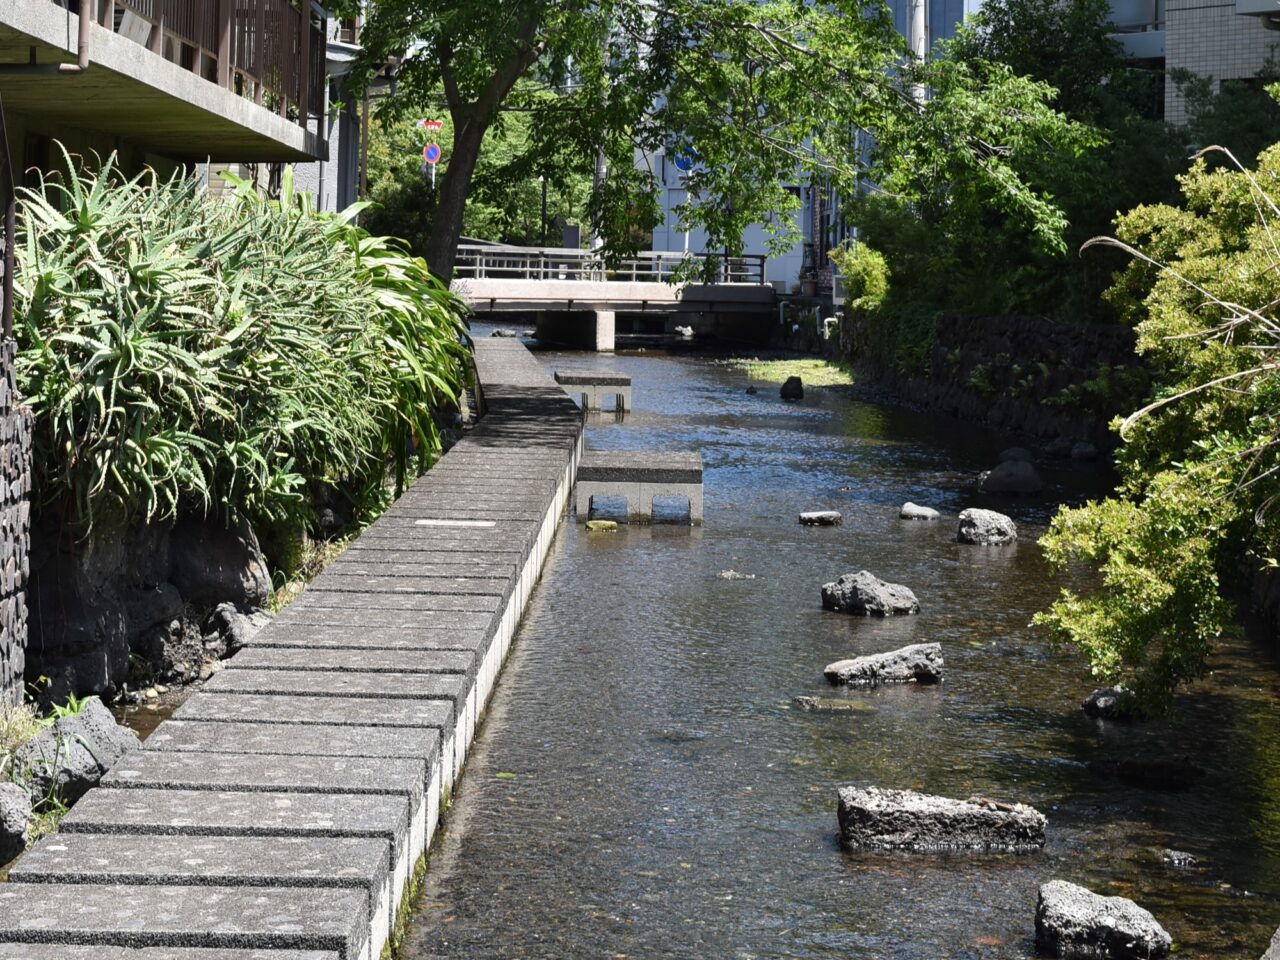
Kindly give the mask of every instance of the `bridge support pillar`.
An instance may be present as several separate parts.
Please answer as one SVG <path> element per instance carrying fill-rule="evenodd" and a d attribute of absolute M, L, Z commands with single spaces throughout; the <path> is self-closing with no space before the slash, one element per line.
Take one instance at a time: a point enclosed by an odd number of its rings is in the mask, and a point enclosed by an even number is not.
<path fill-rule="evenodd" d="M 604 311 L 596 310 L 595 315 L 595 334 L 594 339 L 596 352 L 611 352 L 615 351 L 616 333 L 616 317 L 614 311 Z"/>

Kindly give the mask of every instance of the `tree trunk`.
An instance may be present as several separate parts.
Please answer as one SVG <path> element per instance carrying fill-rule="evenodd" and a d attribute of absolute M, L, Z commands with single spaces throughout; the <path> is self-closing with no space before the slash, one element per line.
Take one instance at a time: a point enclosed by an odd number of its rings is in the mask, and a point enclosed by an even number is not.
<path fill-rule="evenodd" d="M 464 123 L 455 125 L 456 134 L 448 166 L 440 182 L 440 192 L 425 253 L 426 262 L 434 274 L 446 283 L 452 279 L 458 244 L 461 234 L 465 206 L 487 125 L 472 117 Z"/>

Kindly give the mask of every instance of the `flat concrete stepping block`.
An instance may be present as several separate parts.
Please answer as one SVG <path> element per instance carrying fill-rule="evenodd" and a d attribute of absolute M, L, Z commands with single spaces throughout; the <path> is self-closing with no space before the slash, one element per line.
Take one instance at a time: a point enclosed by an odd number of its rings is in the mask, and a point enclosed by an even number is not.
<path fill-rule="evenodd" d="M 383 610 L 352 606 L 340 608 L 311 606 L 300 609 L 294 604 L 276 619 L 273 625 L 288 626 L 301 625 L 358 628 L 366 631 L 383 630 L 405 631 L 423 629 L 461 630 L 472 629 L 490 630 L 498 618 L 497 611 L 457 611 Z"/>
<path fill-rule="evenodd" d="M 150 788 L 197 790 L 345 794 L 391 794 L 409 797 L 415 805 L 422 799 L 426 777 L 425 762 L 414 758 L 301 756 L 284 754 L 174 753 L 138 750 L 123 757 L 99 782 L 103 788 L 131 789 Z"/>
<path fill-rule="evenodd" d="M 409 835 L 410 815 L 408 798 L 391 794 L 379 795 L 181 790 L 139 788 L 130 790 L 90 790 L 59 823 L 60 833 L 143 834 L 185 836 L 243 836 L 348 837 L 382 839 L 397 848 Z"/>
<path fill-rule="evenodd" d="M 471 675 L 476 669 L 476 654 L 470 650 L 364 650 L 252 646 L 241 650 L 225 663 L 224 671 L 245 670 L 296 670 L 325 672 L 330 671 L 359 673 L 454 674 Z"/>
<path fill-rule="evenodd" d="M 486 520 L 516 522 L 537 522 L 542 520 L 546 513 L 546 505 L 540 503 L 522 506 L 515 504 L 472 504 L 468 506 L 453 505 L 424 502 L 420 504 L 400 504 L 384 513 L 384 517 L 395 520 L 415 520 L 420 518 L 450 520 Z"/>
<path fill-rule="evenodd" d="M 260 888 L 135 885 L 37 884 L 8 883 L 0 886 L 0 940 L 59 940 L 64 942 L 126 946 L 201 946 L 219 948 L 272 948 L 332 951 L 343 960 L 367 960 L 368 944 L 367 898 L 362 891 L 308 888 Z"/>
<path fill-rule="evenodd" d="M 701 453 L 695 452 L 671 452 L 631 451 L 623 452 L 588 451 L 583 457 L 576 476 L 579 481 L 607 481 L 645 483 L 703 483 L 703 469 Z"/>
<path fill-rule="evenodd" d="M 348 593 L 336 594 L 307 590 L 289 608 L 294 611 L 329 609 L 369 609 L 386 612 L 398 611 L 433 612 L 493 612 L 499 609 L 502 595 L 472 595 L 420 594 L 400 595 Z"/>
<path fill-rule="evenodd" d="M 466 699 L 472 685 L 465 675 L 432 673 L 359 673 L 328 671 L 313 671 L 225 669 L 210 679 L 204 689 L 205 694 L 226 693 L 295 695 L 322 698 L 330 697 L 388 699 L 428 700 L 439 699 L 457 702 Z"/>
<path fill-rule="evenodd" d="M 317 593 L 407 594 L 466 595 L 507 597 L 515 585 L 515 576 L 497 577 L 473 577 L 461 576 L 433 577 L 405 571 L 399 576 L 376 572 L 350 570 L 344 566 L 335 565 L 315 579 L 308 587 L 307 595 L 312 596 Z"/>
<path fill-rule="evenodd" d="M 302 756 L 347 757 L 417 757 L 430 767 L 439 757 L 442 739 L 438 730 L 422 730 L 407 736 L 401 728 L 293 724 L 283 723 L 237 724 L 169 719 L 162 723 L 143 743 L 143 750 L 163 752 L 186 751 L 243 754 L 286 754 Z"/>
<path fill-rule="evenodd" d="M 520 573 L 518 565 L 512 561 L 480 557 L 472 559 L 457 558 L 454 562 L 432 562 L 411 557 L 406 558 L 396 554 L 389 556 L 377 552 L 363 551 L 357 555 L 344 557 L 330 568 L 330 572 L 340 575 L 345 579 L 364 577 L 420 579 L 437 579 L 451 582 L 460 581 L 465 585 L 475 579 L 511 580 Z"/>
<path fill-rule="evenodd" d="M 307 648 L 319 651 L 325 649 L 356 651 L 475 651 L 486 645 L 491 634 L 482 628 L 432 626 L 398 629 L 373 629 L 344 626 L 328 626 L 281 623 L 277 620 L 251 638 L 237 657 L 251 649 L 262 648 Z"/>
<path fill-rule="evenodd" d="M 374 906 L 389 878 L 390 849 L 385 840 L 356 838 L 234 837 L 203 838 L 159 835 L 130 836 L 69 833 L 46 837 L 25 853 L 9 873 L 12 882 L 57 882 L 190 885 L 327 887 L 365 890 Z"/>
<path fill-rule="evenodd" d="M 553 372 L 556 383 L 563 385 L 597 385 L 630 386 L 632 382 L 630 376 L 616 371 L 557 371 Z"/>
<path fill-rule="evenodd" d="M 895 790 L 872 787 L 843 787 L 838 790 L 838 819 L 841 843 L 845 848 L 902 849 L 924 852 L 963 849 L 1029 852 L 1044 847 L 1046 818 L 1031 806 L 1001 803 L 981 798 L 962 800 L 923 794 L 908 790 Z"/>
<path fill-rule="evenodd" d="M 184 703 L 175 713 L 177 719 L 248 723 L 331 724 L 336 725 L 451 730 L 455 720 L 453 704 L 447 700 L 296 696 L 201 692 Z"/>
<path fill-rule="evenodd" d="M 70 945 L 63 943 L 24 944 L 12 943 L 0 943 L 0 958 L 7 960 L 339 960 L 339 954 L 331 951 L 312 951 L 171 947 L 133 948 L 123 947 Z"/>

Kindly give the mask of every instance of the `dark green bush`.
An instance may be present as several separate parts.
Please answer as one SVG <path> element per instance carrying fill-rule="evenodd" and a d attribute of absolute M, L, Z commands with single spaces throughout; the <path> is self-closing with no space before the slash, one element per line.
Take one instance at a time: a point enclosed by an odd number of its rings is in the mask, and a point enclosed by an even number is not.
<path fill-rule="evenodd" d="M 20 391 L 36 412 L 35 459 L 38 501 L 75 529 L 170 518 L 187 509 L 297 526 L 307 521 L 316 484 L 357 490 L 358 508 L 374 509 L 383 498 L 388 469 L 401 484 L 439 448 L 433 411 L 453 403 L 463 379 L 462 306 L 429 273 L 424 263 L 385 238 L 371 236 L 342 216 L 316 214 L 287 179 L 282 200 L 264 200 L 241 182 L 228 199 L 212 200 L 198 183 L 177 176 L 162 181 L 152 171 L 126 180 L 109 157 L 97 170 L 81 168 L 67 155 L 65 169 L 20 194 L 17 299 Z"/>

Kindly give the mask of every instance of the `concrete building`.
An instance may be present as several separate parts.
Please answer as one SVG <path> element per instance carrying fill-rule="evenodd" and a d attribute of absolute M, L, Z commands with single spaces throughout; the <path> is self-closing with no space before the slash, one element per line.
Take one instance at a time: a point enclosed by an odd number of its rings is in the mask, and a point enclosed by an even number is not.
<path fill-rule="evenodd" d="M 295 168 L 296 188 L 308 191 L 313 195 L 318 209 L 334 212 L 341 211 L 357 201 L 360 185 L 362 109 L 347 87 L 347 80 L 360 50 L 357 20 L 330 19 L 328 26 L 325 54 L 328 112 L 322 119 L 323 133 L 328 145 L 328 157 L 309 163 L 298 163 Z"/>
<path fill-rule="evenodd" d="M 0 175 L 0 206 L 7 210 L 2 328 L 0 332 L 0 613 L 0 703 L 22 697 L 27 624 L 25 593 L 28 571 L 31 414 L 16 398 L 11 313 L 13 189 L 37 171 L 61 166 L 60 141 L 73 155 L 116 154 L 126 172 L 151 166 L 162 172 L 217 163 L 273 164 L 326 159 L 326 64 L 328 21 L 324 8 L 306 0 L 299 6 L 288 0 L 0 0 L 0 159 L 7 161 Z"/>

